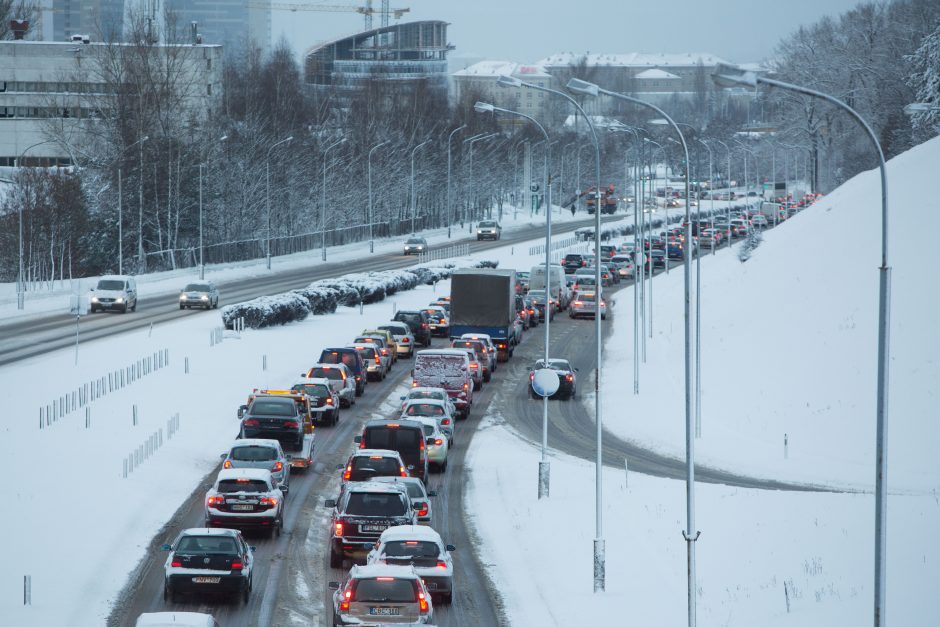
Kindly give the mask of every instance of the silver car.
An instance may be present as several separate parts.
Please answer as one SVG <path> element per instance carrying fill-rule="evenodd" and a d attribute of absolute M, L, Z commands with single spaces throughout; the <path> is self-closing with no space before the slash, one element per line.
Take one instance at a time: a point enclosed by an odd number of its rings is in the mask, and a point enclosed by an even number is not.
<path fill-rule="evenodd" d="M 391 362 L 391 357 L 387 355 L 382 356 L 380 347 L 374 344 L 352 344 L 349 348 L 354 348 L 361 356 L 366 367 L 367 375 L 376 381 L 384 380 L 387 375 Z"/>
<path fill-rule="evenodd" d="M 370 480 L 372 482 L 389 483 L 401 485 L 405 486 L 418 518 L 419 523 L 424 524 L 430 524 L 433 518 L 433 506 L 430 498 L 437 496 L 437 492 L 432 490 L 429 491 L 422 480 L 417 477 L 400 477 L 386 476 L 384 477 L 376 477 Z"/>
<path fill-rule="evenodd" d="M 376 565 L 353 566 L 344 585 L 334 582 L 329 582 L 329 588 L 333 591 L 333 626 L 373 624 L 377 621 L 400 623 L 430 624 L 433 611 L 430 593 L 421 578 L 412 566 Z"/>
<path fill-rule="evenodd" d="M 219 292 L 215 284 L 210 281 L 188 283 L 181 291 L 179 297 L 179 307 L 181 310 L 195 307 L 207 309 L 213 309 L 218 307 L 219 301 Z"/>
<path fill-rule="evenodd" d="M 270 439 L 239 439 L 230 449 L 227 453 L 220 454 L 223 461 L 222 469 L 239 468 L 258 468 L 270 471 L 272 480 L 276 486 L 282 485 L 289 490 L 290 470 L 289 461 L 278 440 Z"/>
<path fill-rule="evenodd" d="M 355 404 L 356 394 L 356 382 L 352 371 L 344 364 L 331 364 L 317 363 L 305 373 L 300 374 L 305 378 L 321 378 L 328 379 L 333 389 L 339 397 L 340 407 L 349 407 Z"/>
<path fill-rule="evenodd" d="M 414 237 L 407 239 L 404 245 L 404 255 L 420 254 L 429 250 L 429 247 L 426 239 L 419 237 Z"/>
<path fill-rule="evenodd" d="M 433 596 L 444 604 L 451 604 L 453 592 L 453 574 L 454 568 L 451 552 L 457 549 L 452 545 L 445 545 L 438 532 L 429 527 L 408 525 L 390 527 L 383 532 L 374 548 L 367 556 L 367 564 L 412 565 Z"/>
<path fill-rule="evenodd" d="M 414 356 L 415 346 L 415 339 L 408 325 L 402 322 L 396 322 L 392 321 L 378 326 L 378 330 L 385 330 L 390 332 L 396 342 L 399 356 L 410 357 Z"/>
<path fill-rule="evenodd" d="M 501 227 L 498 222 L 491 220 L 485 220 L 478 223 L 476 234 L 477 234 L 477 240 L 489 239 L 498 240 L 501 238 Z"/>
<path fill-rule="evenodd" d="M 437 419 L 440 428 L 446 435 L 451 447 L 455 442 L 454 432 L 455 422 L 455 413 L 451 402 L 437 399 L 423 398 L 406 400 L 402 407 L 401 414 L 401 419 L 409 419 L 415 417 L 427 417 Z"/>
<path fill-rule="evenodd" d="M 578 292 L 575 298 L 569 307 L 569 316 L 573 319 L 577 317 L 585 316 L 596 317 L 598 293 L 594 292 L 588 292 Z M 606 319 L 607 311 L 606 303 L 601 296 L 599 308 L 602 320 Z"/>

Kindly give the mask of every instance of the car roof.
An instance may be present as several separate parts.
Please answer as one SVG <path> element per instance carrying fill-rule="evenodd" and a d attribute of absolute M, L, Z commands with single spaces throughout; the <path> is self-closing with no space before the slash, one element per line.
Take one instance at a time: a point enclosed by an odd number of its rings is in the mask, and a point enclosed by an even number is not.
<path fill-rule="evenodd" d="M 216 481 L 239 479 L 259 480 L 271 482 L 271 473 L 269 469 L 253 468 L 230 468 L 220 470 Z"/>
<path fill-rule="evenodd" d="M 212 625 L 217 625 L 214 618 L 209 614 L 193 612 L 156 612 L 141 614 L 134 623 L 134 627 L 206 627 Z"/>
<path fill-rule="evenodd" d="M 346 488 L 346 492 L 374 492 L 403 494 L 407 496 L 407 488 L 403 485 L 398 485 L 387 482 L 380 482 L 373 479 L 368 481 L 350 483 Z"/>
<path fill-rule="evenodd" d="M 187 536 L 214 536 L 237 537 L 241 535 L 240 531 L 234 529 L 222 528 L 208 528 L 202 527 L 200 528 L 189 528 L 185 529 L 180 532 L 180 537 Z"/>
<path fill-rule="evenodd" d="M 439 425 L 436 418 L 433 417 L 415 416 L 410 415 L 406 418 L 410 421 L 414 421 L 426 426 L 432 426 L 436 429 L 438 429 Z"/>
<path fill-rule="evenodd" d="M 335 369 L 350 368 L 344 363 L 323 363 L 319 362 L 314 364 L 307 370 L 311 370 L 315 368 L 331 369 Z"/>
<path fill-rule="evenodd" d="M 433 398 L 405 398 L 405 405 L 408 406 L 418 404 L 428 404 L 442 406 L 446 407 L 449 401 L 448 400 Z"/>
<path fill-rule="evenodd" d="M 388 321 L 379 326 L 394 326 L 398 328 L 403 329 L 408 333 L 410 333 L 410 327 L 405 323 L 401 321 Z"/>
<path fill-rule="evenodd" d="M 435 543 L 443 544 L 440 534 L 429 526 L 428 525 L 399 525 L 388 527 L 380 536 L 379 541 L 419 540 L 437 542 Z"/>
<path fill-rule="evenodd" d="M 464 350 L 453 348 L 441 348 L 439 349 L 428 349 L 422 350 L 417 353 L 418 356 L 424 355 L 435 356 L 464 356 L 465 354 Z"/>
<path fill-rule="evenodd" d="M 354 449 L 354 450 L 350 457 L 370 457 L 374 456 L 391 457 L 395 457 L 400 459 L 400 455 L 397 451 L 386 449 Z"/>
<path fill-rule="evenodd" d="M 409 565 L 367 564 L 365 565 L 354 565 L 349 573 L 350 578 L 365 578 L 388 577 L 403 579 L 417 579 L 419 578 L 413 566 Z"/>
<path fill-rule="evenodd" d="M 464 333 L 459 339 L 471 339 L 490 340 L 492 339 L 489 334 L 481 333 Z"/>
<path fill-rule="evenodd" d="M 331 385 L 331 380 L 327 378 L 323 377 L 304 377 L 298 379 L 294 385 L 305 384 L 314 384 Z"/>
<path fill-rule="evenodd" d="M 376 482 L 394 484 L 400 485 L 405 484 L 417 484 L 421 486 L 425 493 L 427 493 L 427 487 L 420 478 L 411 476 L 406 477 L 394 476 L 382 476 L 380 477 L 374 477 L 369 480 L 369 482 Z"/>
<path fill-rule="evenodd" d="M 245 446 L 259 446 L 263 447 L 276 448 L 279 446 L 279 442 L 274 439 L 251 438 L 237 439 L 230 448 L 235 448 Z"/>
<path fill-rule="evenodd" d="M 129 275 L 104 275 L 100 277 L 99 276 L 99 280 L 121 280 L 125 281 L 134 278 Z"/>
<path fill-rule="evenodd" d="M 421 428 L 421 424 L 415 422 L 412 418 L 391 420 L 380 418 L 368 420 L 364 426 L 364 428 L 379 426 L 386 426 L 392 424 L 396 424 L 401 426 L 417 428 Z"/>
<path fill-rule="evenodd" d="M 431 386 L 420 386 L 414 387 L 409 389 L 409 394 L 418 391 L 423 392 L 430 391 L 434 391 L 446 395 L 446 391 L 444 388 Z"/>

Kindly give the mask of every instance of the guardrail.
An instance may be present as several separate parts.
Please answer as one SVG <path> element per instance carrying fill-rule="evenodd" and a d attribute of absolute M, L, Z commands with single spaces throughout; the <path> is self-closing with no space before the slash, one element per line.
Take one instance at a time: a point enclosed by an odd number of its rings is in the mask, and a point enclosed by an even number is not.
<path fill-rule="evenodd" d="M 467 242 L 462 244 L 456 244 L 419 253 L 418 258 L 419 263 L 465 256 L 469 255 L 470 247 Z"/>

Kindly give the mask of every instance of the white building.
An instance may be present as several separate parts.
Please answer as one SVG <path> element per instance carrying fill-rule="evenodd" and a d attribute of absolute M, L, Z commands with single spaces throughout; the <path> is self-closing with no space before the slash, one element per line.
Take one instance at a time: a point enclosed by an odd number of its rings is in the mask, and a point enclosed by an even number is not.
<path fill-rule="evenodd" d="M 502 61 L 481 61 L 453 74 L 456 98 L 458 102 L 466 98 L 485 101 L 498 106 L 528 115 L 542 121 L 548 113 L 550 103 L 549 94 L 534 89 L 516 89 L 497 86 L 497 80 L 502 75 L 512 76 L 524 81 L 547 87 L 551 86 L 552 77 L 541 66 Z M 512 124 L 525 123 L 520 118 L 508 119 L 504 117 L 499 118 L 502 124 Z"/>

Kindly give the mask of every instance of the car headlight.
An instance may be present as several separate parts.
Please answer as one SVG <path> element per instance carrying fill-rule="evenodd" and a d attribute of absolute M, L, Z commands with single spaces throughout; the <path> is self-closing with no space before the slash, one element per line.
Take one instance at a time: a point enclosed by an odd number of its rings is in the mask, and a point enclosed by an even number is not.
<path fill-rule="evenodd" d="M 186 294 L 181 294 L 180 296 L 180 300 L 184 300 L 184 302 L 188 298 Z"/>
<path fill-rule="evenodd" d="M 98 301 L 98 297 L 96 296 L 92 296 L 91 298 L 91 302 L 93 303 L 97 303 Z"/>
<path fill-rule="evenodd" d="M 120 297 L 116 298 L 115 302 L 119 304 L 122 303 L 123 303 L 124 299 Z"/>
<path fill-rule="evenodd" d="M 204 301 L 207 301 L 208 299 L 208 295 L 202 295 L 200 299 Z"/>

